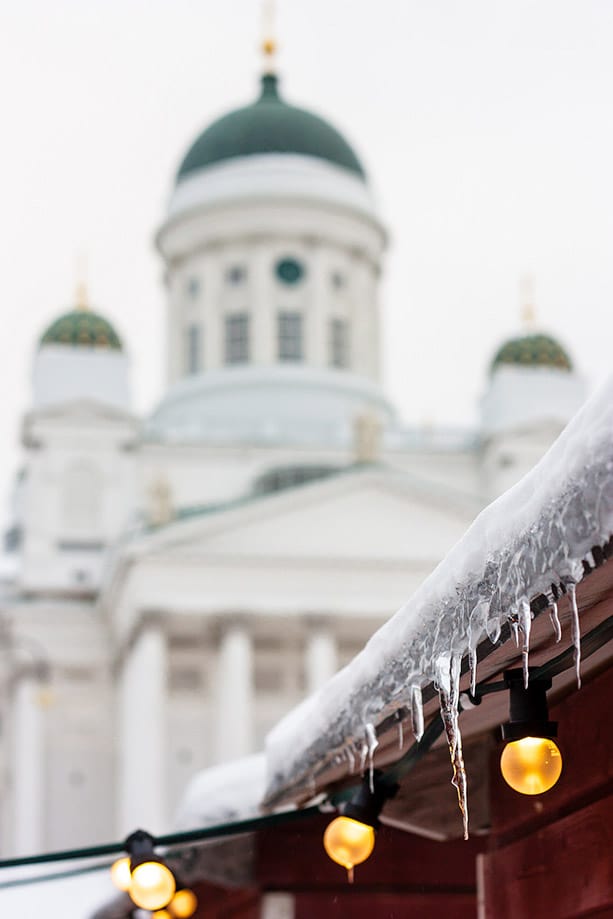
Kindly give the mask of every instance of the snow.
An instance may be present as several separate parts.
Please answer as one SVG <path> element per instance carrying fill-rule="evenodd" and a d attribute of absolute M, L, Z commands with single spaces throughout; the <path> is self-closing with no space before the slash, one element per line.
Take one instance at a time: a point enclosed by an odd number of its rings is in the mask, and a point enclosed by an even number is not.
<path fill-rule="evenodd" d="M 264 795 L 266 768 L 264 753 L 260 753 L 199 772 L 191 781 L 180 803 L 175 823 L 177 829 L 182 830 L 207 827 L 252 818 L 260 813 L 259 807 Z"/>
<path fill-rule="evenodd" d="M 315 771 L 338 756 L 373 746 L 369 729 L 406 705 L 412 711 L 416 733 L 420 733 L 418 691 L 433 681 L 439 692 L 461 806 L 465 781 L 456 719 L 445 708 L 458 697 L 453 677 L 459 673 L 459 662 L 466 653 L 476 669 L 474 650 L 485 635 L 496 641 L 503 623 L 509 621 L 522 648 L 524 667 L 528 664 L 531 613 L 528 601 L 542 593 L 554 603 L 552 585 L 573 595 L 573 585 L 584 576 L 582 562 L 594 545 L 605 545 L 613 531 L 613 376 L 578 413 L 539 464 L 515 486 L 484 510 L 440 565 L 395 615 L 375 634 L 362 652 L 340 673 L 283 719 L 268 735 L 266 745 L 268 769 L 267 802 L 286 799 L 312 785 Z M 580 658 L 578 623 L 573 626 L 577 665 Z"/>

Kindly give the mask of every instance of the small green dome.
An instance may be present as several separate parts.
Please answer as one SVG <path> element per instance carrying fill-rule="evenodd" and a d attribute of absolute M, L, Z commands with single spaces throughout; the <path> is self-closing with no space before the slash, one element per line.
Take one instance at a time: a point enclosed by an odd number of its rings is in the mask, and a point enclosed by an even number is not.
<path fill-rule="evenodd" d="M 279 96 L 276 76 L 268 73 L 262 77 L 262 94 L 253 104 L 234 111 L 215 121 L 197 138 L 187 153 L 178 171 L 177 180 L 210 165 L 233 158 L 266 153 L 290 153 L 311 156 L 329 161 L 365 179 L 365 172 L 358 158 L 348 143 L 337 130 L 320 117 L 305 110 L 289 105 Z"/>
<path fill-rule="evenodd" d="M 122 342 L 113 327 L 104 317 L 85 309 L 76 309 L 57 318 L 47 329 L 41 337 L 40 345 L 56 344 L 115 350 L 122 350 Z"/>
<path fill-rule="evenodd" d="M 538 366 L 549 367 L 569 372 L 573 369 L 570 357 L 556 340 L 546 334 L 530 334 L 509 340 L 501 346 L 494 357 L 491 367 L 492 372 L 502 365 L 528 366 L 533 367 Z"/>

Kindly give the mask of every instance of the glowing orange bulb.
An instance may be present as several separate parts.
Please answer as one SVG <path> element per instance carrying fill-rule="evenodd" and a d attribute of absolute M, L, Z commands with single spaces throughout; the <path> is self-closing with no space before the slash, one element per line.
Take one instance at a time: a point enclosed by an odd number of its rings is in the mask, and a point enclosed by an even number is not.
<path fill-rule="evenodd" d="M 196 910 L 198 903 L 196 896 L 190 889 L 182 888 L 176 892 L 169 906 L 170 914 L 177 919 L 190 919 Z"/>
<path fill-rule="evenodd" d="M 154 919 L 173 919 L 172 914 L 165 909 L 155 911 L 152 915 Z"/>
<path fill-rule="evenodd" d="M 375 840 L 375 835 L 373 827 L 348 817 L 338 816 L 326 828 L 323 839 L 325 851 L 331 859 L 347 869 L 351 881 L 353 867 L 365 861 L 373 851 Z"/>
<path fill-rule="evenodd" d="M 509 786 L 519 793 L 527 795 L 536 795 L 544 793 L 553 787 L 559 779 L 562 769 L 562 757 L 556 744 L 548 738 L 527 737 L 508 743 L 502 752 L 500 764 L 502 776 Z"/>
<path fill-rule="evenodd" d="M 131 884 L 130 861 L 130 856 L 125 856 L 115 861 L 111 868 L 111 879 L 114 885 L 120 890 L 125 892 L 129 890 Z"/>
<path fill-rule="evenodd" d="M 150 860 L 137 865 L 132 871 L 132 879 L 129 891 L 132 901 L 140 908 L 154 911 L 162 909 L 169 904 L 175 892 L 175 879 L 169 868 L 161 862 L 154 860 Z"/>

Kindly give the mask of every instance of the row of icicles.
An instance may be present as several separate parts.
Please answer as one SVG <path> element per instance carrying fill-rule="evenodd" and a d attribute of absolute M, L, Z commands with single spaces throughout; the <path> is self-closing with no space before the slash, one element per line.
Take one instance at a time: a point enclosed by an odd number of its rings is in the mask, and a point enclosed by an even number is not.
<path fill-rule="evenodd" d="M 436 665 L 435 687 L 438 691 L 441 716 L 448 745 L 453 773 L 452 783 L 457 789 L 459 806 L 462 815 L 464 838 L 468 839 L 467 777 L 463 758 L 461 733 L 459 726 L 460 700 L 461 655 L 449 654 L 439 655 Z M 366 723 L 364 731 L 364 740 L 358 750 L 355 745 L 349 745 L 335 758 L 338 763 L 347 760 L 350 774 L 369 772 L 370 792 L 374 791 L 374 756 L 378 743 L 375 726 L 371 723 Z M 531 627 L 533 615 L 528 598 L 521 598 L 517 611 L 510 616 L 510 627 L 517 647 L 521 647 L 524 688 L 529 688 L 529 656 Z M 574 649 L 574 659 L 577 687 L 581 687 L 580 665 L 581 661 L 581 642 L 579 616 L 576 594 L 576 582 L 568 577 L 560 581 L 570 600 L 571 616 L 571 637 Z M 424 719 L 421 687 L 416 684 L 410 687 L 410 709 L 412 732 L 417 742 L 421 741 L 424 731 Z M 557 602 L 553 591 L 548 595 L 549 613 L 556 642 L 561 640 L 562 634 Z M 476 694 L 477 674 L 477 662 L 476 647 L 471 646 L 468 653 L 472 696 Z M 398 717 L 399 749 L 403 748 L 404 742 L 402 718 Z M 494 644 L 500 637 L 500 623 L 490 638 Z"/>

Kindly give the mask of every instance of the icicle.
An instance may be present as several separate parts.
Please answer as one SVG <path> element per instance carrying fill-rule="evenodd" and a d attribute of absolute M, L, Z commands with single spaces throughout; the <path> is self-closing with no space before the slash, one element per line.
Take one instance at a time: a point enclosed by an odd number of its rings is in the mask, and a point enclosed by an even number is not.
<path fill-rule="evenodd" d="M 347 759 L 348 759 L 350 775 L 355 772 L 355 756 L 350 745 L 346 749 Z"/>
<path fill-rule="evenodd" d="M 519 612 L 519 625 L 523 634 L 522 643 L 522 660 L 524 688 L 528 690 L 529 680 L 529 652 L 531 625 L 532 615 L 529 602 L 525 598 L 520 601 Z"/>
<path fill-rule="evenodd" d="M 352 865 L 351 867 L 347 869 L 348 883 L 353 884 L 354 882 L 354 868 Z"/>
<path fill-rule="evenodd" d="M 558 606 L 557 601 L 553 600 L 550 607 L 549 613 L 551 621 L 554 631 L 555 635 L 556 643 L 560 641 L 562 636 L 561 626 L 558 613 Z"/>
<path fill-rule="evenodd" d="M 449 670 L 447 674 L 441 669 L 445 661 L 449 662 L 448 658 L 440 658 L 437 663 L 439 690 L 440 709 L 448 744 L 453 771 L 452 784 L 456 787 L 459 805 L 463 817 L 464 838 L 468 839 L 467 780 L 462 751 L 462 742 L 458 722 L 459 687 L 461 668 L 461 660 L 458 656 L 451 660 Z"/>
<path fill-rule="evenodd" d="M 486 624 L 486 632 L 491 643 L 495 644 L 499 641 L 501 632 L 501 626 L 500 617 L 491 617 Z"/>
<path fill-rule="evenodd" d="M 368 754 L 368 745 L 364 742 L 361 749 L 360 758 L 360 773 L 364 773 L 367 758 Z"/>
<path fill-rule="evenodd" d="M 571 606 L 571 634 L 574 647 L 574 657 L 577 688 L 581 689 L 581 677 L 580 673 L 581 655 L 581 640 L 579 616 L 576 595 L 576 585 L 574 581 L 566 581 L 566 587 L 570 598 Z"/>
<path fill-rule="evenodd" d="M 369 722 L 366 726 L 366 735 L 368 743 L 369 782 L 371 794 L 374 794 L 374 753 L 379 744 L 374 726 Z"/>
<path fill-rule="evenodd" d="M 424 722 L 423 705 L 421 687 L 414 684 L 411 688 L 411 716 L 413 733 L 417 742 L 421 741 L 424 731 Z"/>
<path fill-rule="evenodd" d="M 516 620 L 512 620 L 510 624 L 511 631 L 517 648 L 519 646 L 519 625 Z"/>
<path fill-rule="evenodd" d="M 403 723 L 401 717 L 398 722 L 398 735 L 399 749 L 402 750 L 404 744 L 403 729 Z"/>
<path fill-rule="evenodd" d="M 470 691 L 472 696 L 474 697 L 476 691 L 477 673 L 477 655 L 476 648 L 471 647 L 468 652 L 470 673 L 471 677 L 471 686 Z"/>

